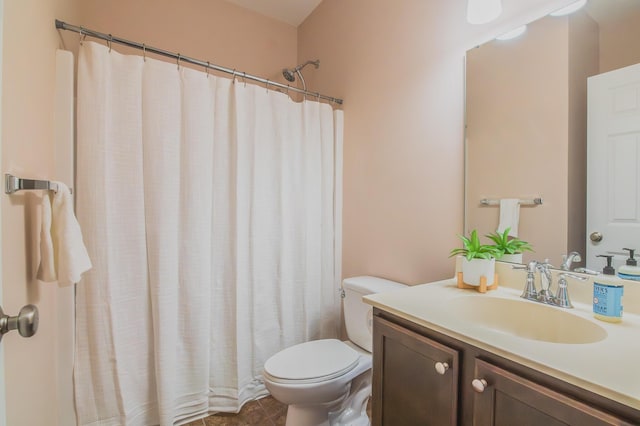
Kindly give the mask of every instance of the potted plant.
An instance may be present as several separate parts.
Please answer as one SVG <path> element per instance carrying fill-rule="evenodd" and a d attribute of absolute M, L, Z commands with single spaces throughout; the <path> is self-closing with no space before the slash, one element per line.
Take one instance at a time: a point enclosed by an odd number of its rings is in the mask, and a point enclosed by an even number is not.
<path fill-rule="evenodd" d="M 509 233 L 511 228 L 506 228 L 502 234 L 497 232 L 486 235 L 487 238 L 491 239 L 494 243 L 494 245 L 499 252 L 499 254 L 496 258 L 502 261 L 516 263 L 522 263 L 522 255 L 524 251 L 533 251 L 533 249 L 529 243 L 516 237 L 509 238 Z"/>
<path fill-rule="evenodd" d="M 487 286 L 493 285 L 495 273 L 495 258 L 501 254 L 496 246 L 481 244 L 476 230 L 473 230 L 468 238 L 461 235 L 459 237 L 463 243 L 463 247 L 454 249 L 450 252 L 450 257 L 458 255 L 464 256 L 462 260 L 462 270 L 463 282 L 468 285 L 479 286 L 483 276 L 485 277 Z"/>

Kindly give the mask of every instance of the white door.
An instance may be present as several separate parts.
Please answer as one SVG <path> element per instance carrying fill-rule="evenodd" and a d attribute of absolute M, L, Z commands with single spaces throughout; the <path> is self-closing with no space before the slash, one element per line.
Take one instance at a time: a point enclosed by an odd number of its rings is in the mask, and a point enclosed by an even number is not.
<path fill-rule="evenodd" d="M 588 137 L 587 220 L 587 268 L 600 271 L 605 264 L 605 259 L 595 257 L 599 255 L 614 255 L 614 266 L 616 270 L 623 264 L 626 257 L 622 248 L 638 249 L 640 255 L 640 64 L 638 64 L 588 78 Z"/>

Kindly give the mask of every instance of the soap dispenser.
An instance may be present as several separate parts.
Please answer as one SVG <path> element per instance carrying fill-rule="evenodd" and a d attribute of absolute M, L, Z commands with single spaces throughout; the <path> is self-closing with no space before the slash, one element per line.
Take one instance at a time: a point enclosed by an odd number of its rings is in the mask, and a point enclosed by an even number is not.
<path fill-rule="evenodd" d="M 593 311 L 595 318 L 603 321 L 615 323 L 622 321 L 622 316 L 623 310 L 622 299 L 624 292 L 624 285 L 620 282 L 599 282 L 594 280 L 593 285 Z M 638 270 L 638 279 L 640 279 L 640 268 L 631 264 L 637 264 L 637 262 L 633 257 L 635 249 L 624 249 L 630 251 L 630 257 L 627 261 L 627 265 L 620 266 L 618 274 L 619 277 L 626 278 L 626 274 L 620 272 L 625 268 L 634 268 Z M 615 269 L 611 266 L 613 255 L 599 255 L 596 257 L 603 257 L 607 259 L 607 265 L 603 269 L 604 275 L 615 275 Z M 633 273 L 633 269 L 626 270 Z"/>
<path fill-rule="evenodd" d="M 615 270 L 612 266 L 612 260 L 614 256 L 612 255 L 597 255 L 597 257 L 602 257 L 607 259 L 607 264 L 603 269 L 603 274 L 608 275 L 615 275 Z"/>
<path fill-rule="evenodd" d="M 618 276 L 621 278 L 633 280 L 640 281 L 640 267 L 637 266 L 637 261 L 634 257 L 635 249 L 624 248 L 622 249 L 629 252 L 629 257 L 626 261 L 626 264 L 621 266 L 618 271 Z"/>

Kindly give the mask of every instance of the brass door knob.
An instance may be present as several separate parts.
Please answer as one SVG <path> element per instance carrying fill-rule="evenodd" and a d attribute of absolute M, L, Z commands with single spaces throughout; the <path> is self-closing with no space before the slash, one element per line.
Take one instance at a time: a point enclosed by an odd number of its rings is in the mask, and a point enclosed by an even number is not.
<path fill-rule="evenodd" d="M 603 234 L 599 232 L 595 231 L 597 232 L 592 232 L 590 235 L 590 240 L 593 242 L 601 242 L 603 238 Z"/>

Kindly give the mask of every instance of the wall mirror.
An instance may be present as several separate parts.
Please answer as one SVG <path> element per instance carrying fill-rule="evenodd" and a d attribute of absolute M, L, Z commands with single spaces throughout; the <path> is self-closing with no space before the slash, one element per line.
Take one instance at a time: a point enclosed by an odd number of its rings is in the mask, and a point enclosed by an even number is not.
<path fill-rule="evenodd" d="M 605 259 L 588 258 L 587 250 L 614 253 L 614 267 L 624 263 L 623 247 L 640 248 L 640 238 L 628 239 L 621 246 L 606 247 L 597 242 L 588 244 L 587 238 L 594 230 L 587 229 L 587 188 L 592 186 L 587 173 L 588 79 L 640 63 L 640 0 L 589 0 L 586 6 L 573 14 L 562 16 L 546 16 L 528 24 L 524 33 L 513 39 L 491 41 L 468 51 L 466 57 L 465 203 L 465 234 L 476 228 L 481 235 L 496 231 L 500 216 L 499 205 L 483 205 L 480 200 L 511 198 L 526 200 L 542 197 L 543 205 L 520 207 L 518 236 L 534 245 L 535 253 L 525 253 L 524 261 L 549 259 L 553 265 L 560 266 L 563 254 L 577 250 L 591 269 L 602 270 Z M 626 202 L 611 215 L 622 217 L 621 221 L 640 230 L 640 176 L 621 173 L 611 177 L 607 190 Z M 617 101 L 627 120 L 640 123 L 640 82 Z M 635 156 L 634 167 L 640 162 L 640 136 L 630 135 L 617 154 L 617 162 Z M 615 179 L 636 180 L 628 187 L 620 187 Z M 603 169 L 615 169 L 610 160 L 603 159 Z"/>

